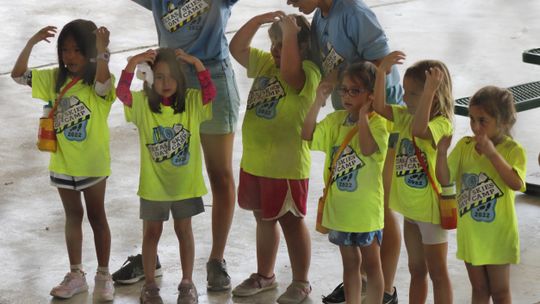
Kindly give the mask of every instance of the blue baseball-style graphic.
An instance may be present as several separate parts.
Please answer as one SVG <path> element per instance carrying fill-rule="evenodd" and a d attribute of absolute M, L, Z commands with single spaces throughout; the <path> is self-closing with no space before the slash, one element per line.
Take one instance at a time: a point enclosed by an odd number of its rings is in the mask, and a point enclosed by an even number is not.
<path fill-rule="evenodd" d="M 493 180 L 483 173 L 477 174 L 464 173 L 462 176 L 462 188 L 460 193 L 458 196 L 459 212 L 461 217 L 470 211 L 471 218 L 479 222 L 491 222 L 495 220 L 496 216 L 495 208 L 497 203 L 497 198 L 504 195 L 500 189 Z"/>
<path fill-rule="evenodd" d="M 82 141 L 87 138 L 86 128 L 88 121 L 86 120 L 72 127 L 70 127 L 64 130 L 64 135 L 68 140 L 73 141 Z"/>
<path fill-rule="evenodd" d="M 152 157 L 155 162 L 161 162 L 171 158 L 171 163 L 175 166 L 182 166 L 188 164 L 190 157 L 189 148 L 189 144 L 191 133 L 180 124 L 176 124 L 172 127 L 168 127 L 158 126 L 153 129 L 153 144 L 148 144 L 146 145 Z"/>
<path fill-rule="evenodd" d="M 416 156 L 414 145 L 412 141 L 406 138 L 401 140 L 397 156 L 396 157 L 395 168 L 397 177 L 404 177 L 405 184 L 414 188 L 424 188 L 428 185 L 428 181 L 427 176 L 419 162 Z M 421 152 L 423 157 L 426 153 Z"/>
<path fill-rule="evenodd" d="M 342 153 L 336 162 L 336 166 L 334 170 L 333 182 L 335 182 L 337 188 L 342 191 L 353 192 L 358 188 L 357 176 L 360 169 L 365 166 L 365 164 L 354 150 L 349 146 L 347 146 Z M 333 159 L 336 152 L 339 147 L 335 146 L 337 147 L 333 147 L 332 155 L 331 159 Z"/>

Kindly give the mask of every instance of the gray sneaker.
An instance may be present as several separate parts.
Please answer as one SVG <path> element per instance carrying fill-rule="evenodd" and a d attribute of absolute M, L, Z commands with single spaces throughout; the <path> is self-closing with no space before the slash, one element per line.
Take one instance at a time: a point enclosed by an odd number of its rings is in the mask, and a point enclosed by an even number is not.
<path fill-rule="evenodd" d="M 207 262 L 206 266 L 207 270 L 207 291 L 225 291 L 231 289 L 231 282 L 230 277 L 227 272 L 225 259 L 221 261 L 216 259 L 212 259 Z"/>
<path fill-rule="evenodd" d="M 179 293 L 177 300 L 177 304 L 197 304 L 198 302 L 198 295 L 197 290 L 193 282 L 189 282 L 191 283 L 182 283 L 178 285 L 178 289 Z"/>

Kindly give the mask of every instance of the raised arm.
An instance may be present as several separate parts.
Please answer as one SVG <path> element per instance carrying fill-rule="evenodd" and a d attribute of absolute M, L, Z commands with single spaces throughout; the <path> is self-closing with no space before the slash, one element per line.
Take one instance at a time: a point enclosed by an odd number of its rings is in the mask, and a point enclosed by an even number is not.
<path fill-rule="evenodd" d="M 379 149 L 377 142 L 374 138 L 369 126 L 369 115 L 372 110 L 372 100 L 364 105 L 359 109 L 359 117 L 357 122 L 358 126 L 358 138 L 360 146 L 361 152 L 364 156 L 369 156 L 378 151 Z"/>
<path fill-rule="evenodd" d="M 96 62 L 95 89 L 96 93 L 100 96 L 106 96 L 112 88 L 111 76 L 108 64 L 110 55 L 108 49 L 110 33 L 107 28 L 102 26 L 95 30 L 96 40 L 96 49 L 97 53 Z"/>
<path fill-rule="evenodd" d="M 17 83 L 32 85 L 29 83 L 24 81 L 23 77 L 25 73 L 28 69 L 28 65 L 29 57 L 33 48 L 38 42 L 43 41 L 50 43 L 49 39 L 55 36 L 57 29 L 55 26 L 48 26 L 43 28 L 31 37 L 26 44 L 19 55 L 11 72 L 11 76 Z"/>
<path fill-rule="evenodd" d="M 475 136 L 476 148 L 478 152 L 485 155 L 490 161 L 503 180 L 512 190 L 517 191 L 521 189 L 523 185 L 523 181 L 512 167 L 502 156 L 496 149 L 492 141 L 488 138 L 486 134 L 483 134 Z"/>
<path fill-rule="evenodd" d="M 302 67 L 302 61 L 298 41 L 298 33 L 301 28 L 297 25 L 295 17 L 291 15 L 282 16 L 279 24 L 282 31 L 282 43 L 280 63 L 280 73 L 283 80 L 298 92 L 301 91 L 305 84 L 306 78 L 305 73 Z"/>
<path fill-rule="evenodd" d="M 285 14 L 282 12 L 270 12 L 264 14 L 258 15 L 252 18 L 240 28 L 230 41 L 229 47 L 231 55 L 244 67 L 247 68 L 249 63 L 249 59 L 250 47 L 252 39 L 262 24 L 271 23 L 278 20 L 279 16 Z"/>
<path fill-rule="evenodd" d="M 131 107 L 132 103 L 132 96 L 130 90 L 130 88 L 136 66 L 140 63 L 144 62 L 148 62 L 152 63 L 156 56 L 156 52 L 153 50 L 148 50 L 130 58 L 125 68 L 122 72 L 116 91 L 116 95 L 125 106 Z"/>
<path fill-rule="evenodd" d="M 212 80 L 209 72 L 201 61 L 196 57 L 188 54 L 181 49 L 176 49 L 175 52 L 177 58 L 185 62 L 194 66 L 197 72 L 198 79 L 201 87 L 202 95 L 202 99 L 203 105 L 207 104 L 214 100 L 217 94 L 216 88 Z"/>
<path fill-rule="evenodd" d="M 402 62 L 405 58 L 405 54 L 400 51 L 394 51 L 384 57 L 378 66 L 377 69 L 376 79 L 374 93 L 375 97 L 374 98 L 373 107 L 376 112 L 388 120 L 393 121 L 393 115 L 391 106 L 386 104 L 386 75 L 390 73 L 391 69 L 394 64 L 402 64 Z"/>
<path fill-rule="evenodd" d="M 313 135 L 316 125 L 316 120 L 319 112 L 321 108 L 325 105 L 327 100 L 333 89 L 332 83 L 322 81 L 317 88 L 315 100 L 305 118 L 301 134 L 303 140 L 310 141 L 313 139 Z"/>
<path fill-rule="evenodd" d="M 441 84 L 445 73 L 438 68 L 430 68 L 427 72 L 425 70 L 426 78 L 423 91 L 417 109 L 416 109 L 412 123 L 412 135 L 419 138 L 432 140 L 432 134 L 428 127 L 428 124 L 431 118 L 431 111 L 434 98 L 437 90 Z"/>
<path fill-rule="evenodd" d="M 436 168 L 435 167 L 436 176 L 440 184 L 444 186 L 449 185 L 451 181 L 450 171 L 448 165 L 448 150 L 453 136 L 443 136 L 439 141 L 437 145 Z"/>

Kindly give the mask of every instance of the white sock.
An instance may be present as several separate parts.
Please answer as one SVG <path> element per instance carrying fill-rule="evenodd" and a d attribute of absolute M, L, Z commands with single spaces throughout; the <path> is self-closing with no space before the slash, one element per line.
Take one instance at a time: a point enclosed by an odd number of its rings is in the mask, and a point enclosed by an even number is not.
<path fill-rule="evenodd" d="M 97 271 L 97 273 L 108 275 L 110 274 L 109 271 L 109 267 L 106 267 L 98 266 Z"/>

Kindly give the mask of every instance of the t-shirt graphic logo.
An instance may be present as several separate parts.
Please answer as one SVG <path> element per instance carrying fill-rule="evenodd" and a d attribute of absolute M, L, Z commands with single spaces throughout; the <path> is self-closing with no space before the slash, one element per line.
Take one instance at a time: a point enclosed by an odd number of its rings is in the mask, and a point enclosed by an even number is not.
<path fill-rule="evenodd" d="M 161 19 L 164 26 L 169 32 L 175 32 L 181 27 L 188 23 L 192 22 L 196 18 L 209 10 L 210 6 L 210 0 L 186 0 L 181 6 L 175 7 L 172 1 L 169 1 L 167 5 L 168 7 L 168 13 L 164 15 Z"/>
<path fill-rule="evenodd" d="M 79 100 L 75 95 L 67 98 L 62 98 L 54 114 L 54 127 L 57 134 L 63 132 L 66 139 L 70 141 L 82 141 L 86 139 L 87 135 L 86 129 L 88 121 L 90 118 L 91 112 L 84 103 Z"/>
<path fill-rule="evenodd" d="M 158 126 L 153 129 L 153 144 L 148 144 L 146 145 L 152 157 L 155 162 L 161 162 L 170 158 L 173 165 L 178 166 L 186 165 L 189 160 L 189 144 L 191 135 L 190 131 L 184 128 L 182 124 L 174 124 L 174 127 L 166 127 Z"/>
<path fill-rule="evenodd" d="M 504 194 L 491 178 L 484 173 L 480 173 L 479 175 L 466 173 L 462 175 L 462 189 L 458 196 L 458 204 L 460 216 L 464 216 L 469 210 L 472 218 L 477 221 L 484 222 L 491 222 L 496 218 L 495 209 L 497 198 L 503 196 Z"/>
<path fill-rule="evenodd" d="M 344 62 L 344 58 L 340 55 L 330 43 L 327 43 L 326 49 L 327 48 L 326 54 L 322 53 L 323 61 L 322 65 L 324 74 L 326 75 L 330 73 L 336 68 L 343 62 Z"/>
<path fill-rule="evenodd" d="M 247 106 L 247 110 L 256 109 L 256 115 L 262 118 L 271 119 L 276 116 L 276 109 L 280 99 L 286 96 L 285 91 L 282 85 L 276 77 L 269 78 L 267 77 L 257 77 L 254 82 L 248 97 Z"/>
<path fill-rule="evenodd" d="M 396 177 L 404 177 L 404 180 L 407 185 L 414 188 L 425 188 L 427 185 L 427 177 L 421 165 L 420 164 L 416 155 L 414 145 L 411 140 L 405 138 L 400 141 L 399 149 L 396 156 L 395 165 Z M 427 165 L 425 153 L 421 150 L 421 155 Z"/>
<path fill-rule="evenodd" d="M 358 186 L 357 179 L 358 172 L 365 164 L 354 150 L 348 145 L 343 151 L 337 161 L 336 166 L 333 172 L 332 181 L 336 183 L 337 188 L 342 191 L 352 192 L 356 190 Z M 331 159 L 333 159 L 334 155 L 337 151 L 338 147 L 333 147 L 333 150 Z"/>

